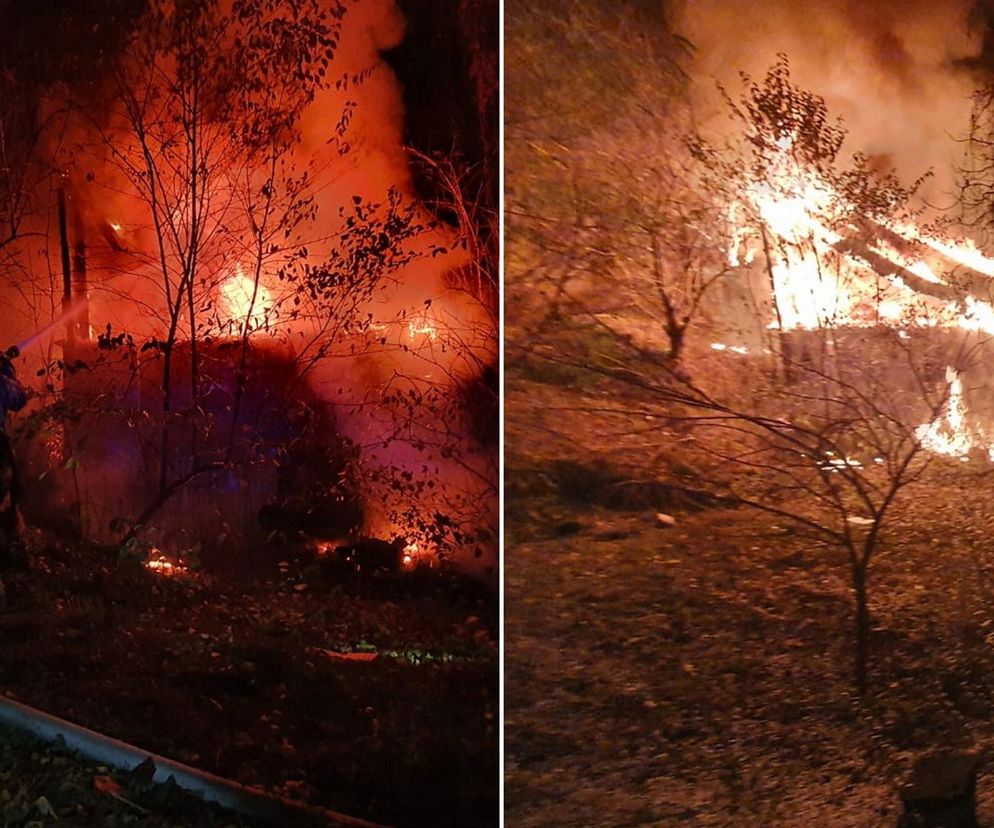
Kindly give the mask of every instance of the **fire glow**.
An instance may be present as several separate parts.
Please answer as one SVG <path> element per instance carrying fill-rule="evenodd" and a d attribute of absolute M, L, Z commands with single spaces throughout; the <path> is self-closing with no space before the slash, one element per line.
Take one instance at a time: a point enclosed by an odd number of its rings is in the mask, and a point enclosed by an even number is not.
<path fill-rule="evenodd" d="M 173 561 L 169 560 L 166 556 L 153 549 L 152 552 L 156 557 L 150 557 L 144 564 L 145 568 L 160 575 L 171 577 L 188 573 L 188 568 L 181 560 Z"/>
<path fill-rule="evenodd" d="M 236 265 L 234 273 L 222 282 L 219 288 L 219 297 L 223 314 L 240 329 L 247 326 L 248 331 L 257 330 L 265 326 L 269 314 L 272 308 L 271 294 L 265 286 L 244 275 L 240 265 Z"/>

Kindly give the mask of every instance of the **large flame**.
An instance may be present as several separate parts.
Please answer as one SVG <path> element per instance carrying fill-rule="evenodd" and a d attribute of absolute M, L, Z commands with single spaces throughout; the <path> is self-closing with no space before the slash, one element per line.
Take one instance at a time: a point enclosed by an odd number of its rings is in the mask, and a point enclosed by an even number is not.
<path fill-rule="evenodd" d="M 894 266 L 894 272 L 882 273 L 856 251 L 845 247 L 843 234 L 832 228 L 830 218 L 845 202 L 816 172 L 802 168 L 790 153 L 790 141 L 783 140 L 765 181 L 752 185 L 745 194 L 745 204 L 733 209 L 729 261 L 732 266 L 752 262 L 760 239 L 743 218 L 753 214 L 762 228 L 762 247 L 767 248 L 777 312 L 769 327 L 785 329 L 815 329 L 829 325 L 862 327 L 880 324 L 901 328 L 926 325 L 994 333 L 994 307 L 985 299 L 970 295 L 952 301 L 915 293 L 898 274 L 902 270 L 928 283 L 946 288 L 956 288 L 956 268 L 964 268 L 994 279 L 994 259 L 986 255 L 969 239 L 955 241 L 937 238 L 906 222 L 880 223 L 880 227 L 898 243 L 900 250 L 883 238 L 865 242 L 866 253 Z M 923 255 L 928 252 L 945 261 L 948 273 L 939 274 Z"/>
<path fill-rule="evenodd" d="M 255 281 L 244 274 L 240 265 L 236 265 L 233 274 L 221 283 L 219 289 L 219 296 L 222 314 L 239 331 L 247 326 L 248 331 L 256 330 L 265 326 L 273 306 L 270 292 L 261 282 L 257 285 Z"/>
<path fill-rule="evenodd" d="M 867 327 L 879 324 L 897 329 L 903 339 L 909 338 L 908 328 L 931 326 L 994 334 L 994 306 L 986 299 L 970 293 L 986 277 L 994 278 L 994 259 L 981 252 L 971 240 L 940 239 L 907 222 L 875 222 L 882 238 L 862 239 L 859 228 L 833 230 L 830 217 L 845 204 L 814 171 L 802 169 L 791 155 L 789 142 L 782 142 L 768 180 L 749 189 L 742 204 L 733 206 L 729 258 L 732 265 L 752 262 L 758 249 L 766 251 L 776 313 L 768 327 L 785 329 L 816 329 L 827 326 Z M 916 428 L 916 437 L 927 452 L 966 460 L 972 452 L 983 451 L 994 462 L 994 435 L 988 437 L 981 428 L 968 426 L 960 374 L 951 367 L 946 370 L 948 400 L 939 417 Z M 762 230 L 757 234 L 741 219 L 751 215 Z M 829 459 L 826 467 L 848 466 L 851 460 Z M 922 280 L 924 292 L 917 292 L 907 283 L 914 278 Z M 734 350 L 721 343 L 713 343 L 714 350 Z M 966 268 L 968 278 L 959 283 Z"/>

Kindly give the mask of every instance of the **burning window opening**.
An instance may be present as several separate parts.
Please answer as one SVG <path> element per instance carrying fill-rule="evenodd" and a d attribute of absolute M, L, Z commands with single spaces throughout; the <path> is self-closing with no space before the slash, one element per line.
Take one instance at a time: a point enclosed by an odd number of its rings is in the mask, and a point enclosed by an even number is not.
<path fill-rule="evenodd" d="M 436 341 L 439 335 L 438 328 L 426 320 L 419 322 L 411 319 L 408 324 L 408 330 L 409 338 L 416 341 L 418 337 L 422 337 L 427 341 L 432 343 Z"/>

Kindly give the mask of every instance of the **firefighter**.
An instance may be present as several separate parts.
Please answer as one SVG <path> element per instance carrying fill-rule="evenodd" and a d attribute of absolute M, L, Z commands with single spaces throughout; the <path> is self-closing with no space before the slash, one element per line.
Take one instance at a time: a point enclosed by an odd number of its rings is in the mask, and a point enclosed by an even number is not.
<path fill-rule="evenodd" d="M 13 360 L 18 355 L 17 348 L 12 348 L 0 355 L 0 607 L 5 603 L 6 595 L 2 577 L 2 570 L 7 568 L 20 545 L 23 522 L 18 505 L 21 493 L 20 480 L 12 445 L 6 430 L 6 412 L 22 410 L 27 401 L 27 392 L 17 378 Z"/>

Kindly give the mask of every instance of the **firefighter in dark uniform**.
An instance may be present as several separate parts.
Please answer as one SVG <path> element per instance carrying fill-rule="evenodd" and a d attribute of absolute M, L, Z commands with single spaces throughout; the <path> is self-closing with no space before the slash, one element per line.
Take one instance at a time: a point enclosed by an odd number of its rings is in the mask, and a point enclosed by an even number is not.
<path fill-rule="evenodd" d="M 5 602 L 6 595 L 1 572 L 9 566 L 16 547 L 20 546 L 20 537 L 23 525 L 19 507 L 21 484 L 12 445 L 6 430 L 7 413 L 21 410 L 27 402 L 26 390 L 17 379 L 13 361 L 18 355 L 15 347 L 0 355 L 0 606 Z"/>

